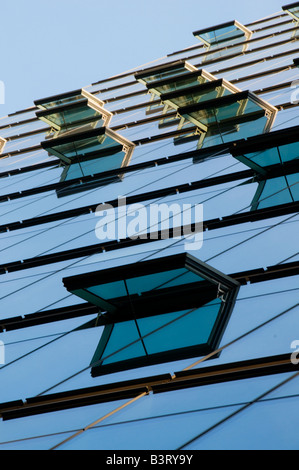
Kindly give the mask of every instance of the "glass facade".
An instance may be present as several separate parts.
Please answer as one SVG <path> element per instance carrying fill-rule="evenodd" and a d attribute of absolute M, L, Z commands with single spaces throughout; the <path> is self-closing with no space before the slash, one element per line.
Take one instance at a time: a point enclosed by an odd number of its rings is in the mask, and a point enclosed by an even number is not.
<path fill-rule="evenodd" d="M 137 67 L 134 71 L 106 78 L 86 87 L 35 101 L 33 107 L 18 111 L 1 120 L 0 135 L 0 241 L 0 301 L 0 450 L 114 450 L 167 450 L 190 451 L 214 449 L 297 449 L 299 320 L 298 189 L 298 139 L 299 119 L 296 83 L 298 76 L 298 3 L 282 6 L 281 11 L 246 25 L 233 21 L 194 32 L 195 44 L 156 60 L 150 68 Z"/>

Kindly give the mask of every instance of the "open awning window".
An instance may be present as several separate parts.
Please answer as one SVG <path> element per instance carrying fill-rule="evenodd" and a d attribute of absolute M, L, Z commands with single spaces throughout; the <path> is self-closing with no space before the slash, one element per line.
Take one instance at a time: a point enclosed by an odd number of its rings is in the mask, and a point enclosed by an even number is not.
<path fill-rule="evenodd" d="M 194 86 L 176 90 L 168 93 L 161 94 L 161 100 L 166 104 L 175 109 L 181 108 L 187 106 L 198 103 L 204 102 L 225 96 L 242 91 L 224 79 L 215 80 L 217 79 L 201 84 L 197 84 Z"/>
<path fill-rule="evenodd" d="M 267 168 L 273 165 L 284 165 L 289 162 L 294 161 L 299 159 L 299 126 L 295 126 L 290 128 L 272 132 L 266 135 L 251 137 L 244 141 L 236 142 L 233 146 L 231 152 L 233 156 L 246 165 L 262 174 L 267 174 Z"/>
<path fill-rule="evenodd" d="M 105 127 L 95 129 L 55 138 L 41 142 L 41 146 L 50 154 L 59 158 L 64 169 L 62 174 L 61 181 L 77 179 L 83 176 L 99 175 L 110 170 L 120 169 L 120 174 L 112 179 L 119 181 L 123 176 L 121 169 L 129 165 L 135 145 L 131 142 L 110 129 Z M 81 185 L 77 189 L 81 190 L 88 189 L 90 185 L 85 187 Z M 60 190 L 58 196 L 67 194 Z M 76 186 L 71 190 L 76 192 Z"/>
<path fill-rule="evenodd" d="M 39 107 L 43 109 L 36 112 L 37 118 L 47 123 L 50 127 L 59 132 L 56 136 L 58 136 L 70 130 L 75 130 L 84 126 L 95 127 L 108 126 L 113 115 L 103 107 L 103 102 L 84 90 L 82 90 L 81 93 L 75 92 L 69 94 L 48 98 L 43 101 L 41 100 L 38 101 Z"/>
<path fill-rule="evenodd" d="M 253 135 L 262 134 L 270 131 L 278 110 L 273 106 L 258 97 L 249 91 L 245 91 L 232 94 L 218 98 L 178 108 L 178 114 L 184 120 L 190 121 L 206 134 L 203 143 L 203 147 L 224 143 L 239 139 L 243 139 Z"/>
<path fill-rule="evenodd" d="M 188 254 L 187 253 L 142 262 L 131 265 L 117 267 L 63 279 L 64 285 L 68 291 L 93 304 L 98 306 L 101 313 L 99 321 L 105 328 L 94 356 L 91 362 L 92 375 L 95 376 L 126 369 L 203 355 L 215 349 L 219 342 L 231 313 L 239 287 L 237 282 Z"/>
<path fill-rule="evenodd" d="M 283 10 L 288 14 L 294 19 L 297 21 L 299 21 L 299 2 L 296 2 L 282 6 L 282 10 Z"/>
<path fill-rule="evenodd" d="M 201 69 L 190 72 L 150 82 L 146 85 L 149 91 L 159 96 L 164 93 L 173 92 L 179 90 L 185 89 L 217 79 L 215 77 L 204 69 Z"/>
<path fill-rule="evenodd" d="M 198 30 L 193 32 L 194 36 L 204 43 L 204 45 L 209 46 L 217 45 L 225 43 L 231 43 L 237 41 L 243 40 L 245 41 L 250 39 L 252 35 L 252 31 L 251 31 L 236 20 L 231 21 L 208 28 Z"/>

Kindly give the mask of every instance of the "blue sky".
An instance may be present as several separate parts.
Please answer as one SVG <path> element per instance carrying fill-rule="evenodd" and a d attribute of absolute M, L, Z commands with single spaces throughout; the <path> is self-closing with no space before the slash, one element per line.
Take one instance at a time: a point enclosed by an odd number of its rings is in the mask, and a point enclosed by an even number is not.
<path fill-rule="evenodd" d="M 98 80 L 120 73 L 196 43 L 192 34 L 195 30 L 235 19 L 244 24 L 264 17 L 281 10 L 283 0 L 246 1 L 232 0 L 226 2 L 214 0 L 209 9 L 209 3 L 197 0 L 113 0 L 109 1 L 95 0 L 21 0 L 3 0 L 1 7 L 1 28 L 0 32 L 1 62 L 0 80 L 5 84 L 5 103 L 0 105 L 0 117 L 18 110 L 29 107 L 33 104 L 33 100 L 65 91 L 83 87 Z"/>

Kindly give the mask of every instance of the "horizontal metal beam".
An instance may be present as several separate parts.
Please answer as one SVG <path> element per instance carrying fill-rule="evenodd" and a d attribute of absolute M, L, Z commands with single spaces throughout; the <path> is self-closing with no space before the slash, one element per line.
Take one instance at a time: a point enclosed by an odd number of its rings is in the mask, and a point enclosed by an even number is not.
<path fill-rule="evenodd" d="M 299 366 L 292 363 L 290 353 L 284 354 L 211 366 L 185 371 L 178 371 L 172 375 L 166 374 L 110 384 L 73 390 L 64 392 L 31 397 L 24 400 L 17 400 L 0 404 L 0 415 L 4 421 L 29 416 L 96 404 L 132 398 L 142 393 L 166 393 L 171 391 L 210 385 L 271 375 L 294 372 L 298 372 Z"/>

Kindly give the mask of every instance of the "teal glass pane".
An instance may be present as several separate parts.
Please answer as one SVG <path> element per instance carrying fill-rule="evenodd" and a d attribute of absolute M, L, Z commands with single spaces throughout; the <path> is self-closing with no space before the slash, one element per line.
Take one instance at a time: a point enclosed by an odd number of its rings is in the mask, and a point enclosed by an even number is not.
<path fill-rule="evenodd" d="M 299 142 L 293 142 L 295 143 L 291 143 L 279 146 L 279 150 L 282 161 L 283 162 L 294 160 L 298 158 L 299 158 Z"/>
<path fill-rule="evenodd" d="M 261 151 L 245 154 L 244 157 L 250 161 L 257 164 L 262 167 L 281 163 L 278 150 L 275 146 L 274 148 L 268 149 Z M 250 162 L 249 165 L 250 167 Z"/>
<path fill-rule="evenodd" d="M 102 358 L 108 357 L 103 360 L 103 364 L 107 364 L 122 361 L 146 355 L 141 341 L 138 341 L 132 345 L 128 346 L 130 343 L 135 341 L 139 339 L 139 334 L 136 325 L 134 321 L 127 321 L 129 322 L 118 323 L 113 325 L 113 329 L 103 353 Z"/>
<path fill-rule="evenodd" d="M 142 292 L 146 292 L 151 291 L 155 289 L 159 289 L 177 286 L 187 284 L 194 282 L 199 282 L 203 280 L 203 278 L 192 272 L 184 268 L 180 269 L 174 270 L 142 276 L 135 278 L 127 279 L 127 284 L 128 290 L 130 294 L 141 294 Z"/>
<path fill-rule="evenodd" d="M 67 169 L 63 180 L 70 180 L 84 176 L 93 175 L 114 169 L 120 168 L 122 164 L 124 157 L 123 152 L 119 152 L 114 155 L 107 157 L 99 157 L 99 158 L 86 161 L 82 160 L 82 162 L 78 163 L 72 163 Z"/>
<path fill-rule="evenodd" d="M 202 63 L 213 61 L 222 58 L 224 58 L 229 55 L 234 55 L 240 53 L 242 53 L 245 49 L 246 51 L 246 46 L 242 45 L 236 45 L 235 47 L 231 47 L 228 49 L 220 50 L 216 50 L 220 47 L 217 43 L 216 45 L 212 45 L 208 50 L 208 53 L 202 59 Z M 212 49 L 216 49 L 215 53 Z"/>
<path fill-rule="evenodd" d="M 199 282 L 205 279 L 186 269 L 179 269 L 157 273 L 126 279 L 127 288 L 130 295 L 137 294 L 141 294 L 144 292 L 148 292 L 153 290 L 177 286 L 187 284 L 194 282 Z M 124 280 L 116 281 L 86 288 L 86 290 L 106 300 L 118 297 L 122 297 L 127 295 L 126 286 Z"/>
<path fill-rule="evenodd" d="M 248 164 L 250 167 L 250 162 L 254 163 L 262 167 L 264 167 L 276 164 L 280 164 L 297 159 L 299 156 L 299 145 L 297 141 L 293 143 L 287 144 L 255 152 L 244 154 L 245 159 L 248 160 Z"/>
<path fill-rule="evenodd" d="M 289 190 L 287 184 L 287 182 L 284 176 L 276 178 L 270 179 L 266 181 L 264 187 L 260 196 L 259 195 L 258 209 L 269 207 L 276 205 L 292 202 L 292 198 Z"/>
<path fill-rule="evenodd" d="M 116 281 L 109 283 L 93 286 L 86 288 L 87 291 L 100 297 L 107 300 L 108 299 L 112 299 L 118 297 L 122 297 L 127 296 L 127 292 L 125 284 L 123 280 L 119 280 L 121 281 Z"/>
<path fill-rule="evenodd" d="M 292 196 L 295 202 L 299 200 L 299 173 L 297 173 L 295 174 L 287 175 L 286 178 L 289 185 Z"/>
<path fill-rule="evenodd" d="M 193 311 L 188 310 L 139 319 L 138 324 L 142 336 L 152 333 L 144 339 L 145 346 L 149 355 L 161 352 L 183 348 L 207 343 L 218 315 L 221 304 L 221 300 L 215 300 L 200 308 Z"/>

